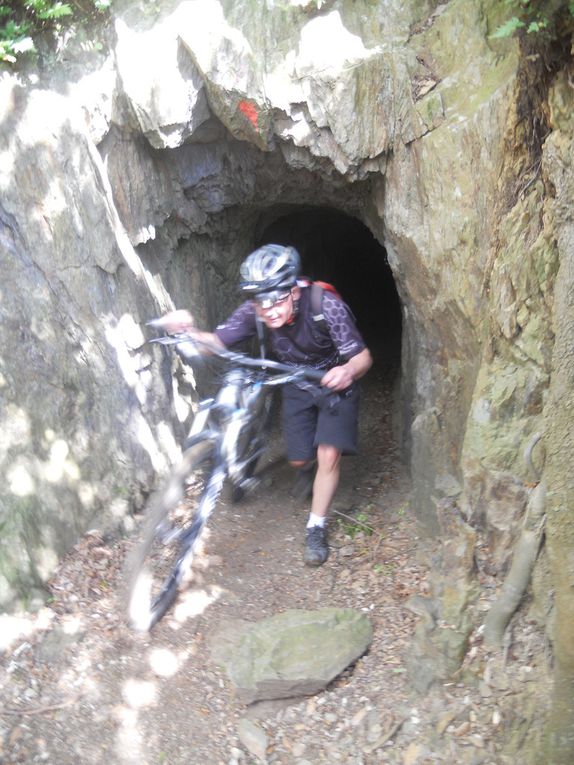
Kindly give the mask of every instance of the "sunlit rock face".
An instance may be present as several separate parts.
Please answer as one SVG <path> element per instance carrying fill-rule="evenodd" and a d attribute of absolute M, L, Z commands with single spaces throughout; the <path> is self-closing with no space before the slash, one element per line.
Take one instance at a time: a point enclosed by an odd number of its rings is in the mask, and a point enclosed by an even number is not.
<path fill-rule="evenodd" d="M 0 212 L 1 226 L 2 367 L 1 371 L 2 421 L 2 556 L 0 590 L 5 603 L 16 586 L 21 596 L 29 592 L 31 580 L 39 583 L 48 577 L 59 557 L 90 525 L 118 523 L 147 485 L 152 464 L 160 470 L 165 466 L 169 447 L 174 454 L 175 445 L 167 427 L 163 447 L 159 445 L 158 432 L 152 433 L 145 412 L 152 408 L 157 427 L 168 413 L 162 405 L 162 381 L 151 374 L 138 311 L 152 316 L 159 302 L 168 302 L 163 290 L 142 266 L 117 218 L 101 157 L 89 139 L 81 115 L 61 95 L 4 83 L 2 91 L 3 125 L 2 167 L 9 169 L 10 183 L 3 189 Z"/>
<path fill-rule="evenodd" d="M 172 381 L 170 361 L 144 345 L 146 320 L 173 306 L 191 306 L 199 323 L 210 327 L 235 304 L 238 265 L 260 237 L 265 223 L 302 206 L 331 208 L 362 220 L 386 250 L 402 305 L 403 329 L 400 409 L 403 439 L 414 482 L 414 508 L 427 532 L 438 530 L 436 507 L 446 499 L 489 523 L 489 497 L 507 497 L 510 517 L 521 513 L 524 467 L 516 456 L 539 423 L 549 371 L 549 304 L 555 256 L 532 213 L 544 192 L 538 183 L 520 200 L 523 210 L 512 219 L 500 201 L 500 180 L 505 168 L 505 138 L 513 129 L 517 58 L 513 42 L 489 42 L 490 9 L 465 0 L 434 8 L 406 2 L 188 0 L 116 9 L 108 47 L 101 52 L 68 53 L 66 63 L 40 72 L 34 83 L 14 75 L 2 79 L 0 210 L 2 469 L 7 478 L 0 489 L 4 522 L 0 569 L 0 602 L 8 606 L 48 578 L 59 556 L 90 526 L 121 527 L 177 452 L 180 423 L 191 414 L 194 380 L 180 371 Z M 540 256 L 525 258 L 521 224 Z M 493 374 L 509 381 L 493 387 Z"/>

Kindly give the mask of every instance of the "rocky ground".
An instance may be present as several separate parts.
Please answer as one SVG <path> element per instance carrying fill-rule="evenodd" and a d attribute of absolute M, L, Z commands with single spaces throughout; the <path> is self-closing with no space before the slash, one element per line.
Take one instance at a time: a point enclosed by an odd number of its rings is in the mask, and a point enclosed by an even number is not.
<path fill-rule="evenodd" d="M 239 505 L 223 504 L 213 517 L 194 583 L 183 593 L 174 609 L 149 635 L 134 634 L 126 627 L 119 599 L 122 565 L 133 539 L 106 540 L 95 532 L 86 535 L 62 564 L 51 585 L 52 599 L 39 613 L 1 618 L 1 646 L 0 763 L 117 764 L 250 765 L 264 760 L 279 765 L 310 765 L 338 762 L 350 765 L 435 763 L 501 765 L 519 762 L 512 753 L 530 733 L 530 717 L 520 710 L 543 703 L 534 692 L 547 677 L 550 655 L 535 625 L 522 614 L 514 624 L 504 650 L 489 653 L 482 647 L 479 628 L 473 633 L 467 660 L 459 676 L 421 696 L 411 690 L 403 659 L 417 620 L 412 597 L 428 594 L 423 542 L 418 540 L 409 502 L 409 482 L 391 435 L 391 379 L 375 370 L 369 376 L 362 416 L 362 456 L 346 460 L 330 528 L 332 555 L 324 566 L 316 571 L 301 564 L 307 506 L 289 498 L 290 472 L 275 452 L 267 463 L 261 486 Z M 253 621 L 289 608 L 313 609 L 324 606 L 346 606 L 367 613 L 375 635 L 369 652 L 317 696 L 245 707 L 236 701 L 228 678 L 210 659 L 210 638 L 224 620 L 240 618 Z M 495 587 L 482 570 L 483 593 L 478 609 L 486 610 Z"/>

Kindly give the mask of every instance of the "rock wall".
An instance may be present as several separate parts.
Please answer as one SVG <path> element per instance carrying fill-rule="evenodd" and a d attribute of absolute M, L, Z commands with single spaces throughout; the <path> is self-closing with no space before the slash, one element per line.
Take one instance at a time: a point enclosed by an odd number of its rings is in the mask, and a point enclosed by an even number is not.
<path fill-rule="evenodd" d="M 164 391 L 149 369 L 151 356 L 142 346 L 141 317 L 156 313 L 158 303 L 169 304 L 164 291 L 142 267 L 118 218 L 103 163 L 78 112 L 59 94 L 20 86 L 6 79 L 2 84 L 2 167 L 9 171 L 3 176 L 0 209 L 0 250 L 2 333 L 1 399 L 2 403 L 2 538 L 0 552 L 0 603 L 9 604 L 15 596 L 31 599 L 35 587 L 48 577 L 59 558 L 90 525 L 117 526 L 130 507 L 141 502 L 142 492 L 149 490 L 152 468 L 163 469 L 169 452 L 175 452 Z M 161 449 L 157 435 L 152 435 L 148 415 L 158 428 L 162 423 L 167 442 Z"/>
<path fill-rule="evenodd" d="M 572 427 L 574 400 L 574 211 L 572 203 L 574 192 L 574 167 L 572 161 L 574 154 L 574 92 L 571 67 L 569 71 L 561 72 L 554 83 L 549 101 L 553 132 L 544 146 L 543 167 L 549 191 L 545 206 L 545 228 L 555 237 L 559 256 L 559 269 L 555 279 L 553 321 L 555 335 L 551 380 L 544 412 L 544 428 L 546 449 L 545 478 L 549 486 L 546 527 L 548 556 L 552 573 L 553 605 L 554 609 L 551 632 L 554 650 L 554 683 L 553 704 L 549 727 L 548 762 L 570 762 L 574 757 L 574 654 L 572 636 L 572 621 L 574 613 L 574 518 L 572 510 L 574 503 L 574 481 L 571 467 L 574 454 L 574 433 Z"/>
<path fill-rule="evenodd" d="M 439 6 L 404 3 L 187 0 L 150 7 L 119 6 L 104 51 L 78 52 L 69 44 L 62 61 L 2 78 L 0 236 L 2 366 L 0 382 L 3 440 L 0 457 L 5 480 L 0 490 L 4 528 L 0 551 L 0 604 L 11 607 L 47 579 L 57 560 L 83 531 L 96 524 L 112 529 L 124 525 L 176 452 L 180 424 L 192 411 L 194 380 L 172 372 L 168 359 L 144 346 L 144 321 L 172 305 L 193 305 L 198 321 L 210 327 L 232 306 L 238 265 L 256 239 L 261 223 L 281 206 L 322 205 L 360 218 L 387 250 L 402 305 L 404 326 L 401 403 L 403 438 L 414 481 L 413 507 L 428 534 L 450 533 L 463 542 L 441 556 L 450 573 L 457 560 L 464 589 L 449 600 L 448 620 L 463 637 L 467 627 L 474 526 L 488 530 L 501 568 L 525 503 L 528 475 L 521 453 L 541 424 L 552 363 L 551 295 L 560 252 L 539 213 L 548 190 L 538 176 L 527 175 L 509 203 L 508 184 L 521 118 L 518 50 L 515 41 L 493 42 L 488 37 L 496 22 L 497 3 L 458 0 Z M 444 595 L 444 582 L 436 580 L 436 598 Z"/>

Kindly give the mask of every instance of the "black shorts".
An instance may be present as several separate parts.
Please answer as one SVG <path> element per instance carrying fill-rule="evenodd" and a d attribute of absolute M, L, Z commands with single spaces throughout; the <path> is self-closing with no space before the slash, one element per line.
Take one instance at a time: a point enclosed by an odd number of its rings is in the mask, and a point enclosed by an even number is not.
<path fill-rule="evenodd" d="M 357 449 L 359 392 L 358 387 L 355 383 L 348 390 L 325 397 L 311 391 L 303 390 L 294 385 L 286 385 L 283 390 L 283 408 L 282 415 L 283 431 L 287 446 L 287 456 L 290 461 L 307 461 L 314 458 L 317 446 L 322 445 L 334 446 L 344 454 L 356 454 Z"/>

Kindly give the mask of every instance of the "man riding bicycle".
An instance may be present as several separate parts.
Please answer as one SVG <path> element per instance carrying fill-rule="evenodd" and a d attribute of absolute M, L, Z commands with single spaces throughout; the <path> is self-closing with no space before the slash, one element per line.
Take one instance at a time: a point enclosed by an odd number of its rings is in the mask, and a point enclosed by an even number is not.
<path fill-rule="evenodd" d="M 356 454 L 357 444 L 359 392 L 355 382 L 365 374 L 372 365 L 371 355 L 358 330 L 352 312 L 338 295 L 325 290 L 322 297 L 321 320 L 314 314 L 309 283 L 300 278 L 300 257 L 295 247 L 266 244 L 249 255 L 241 266 L 240 289 L 249 299 L 211 333 L 199 331 L 194 327 L 192 315 L 186 310 L 174 311 L 163 318 L 169 332 L 185 331 L 202 341 L 223 349 L 232 347 L 254 337 L 267 337 L 272 355 L 282 362 L 309 366 L 326 371 L 320 383 L 339 395 L 327 397 L 317 395 L 317 390 L 305 382 L 286 385 L 283 389 L 282 425 L 290 464 L 299 470 L 293 493 L 302 499 L 312 493 L 312 505 L 308 522 L 304 560 L 307 565 L 320 566 L 328 559 L 328 545 L 325 525 L 328 511 L 339 482 L 341 454 Z"/>

